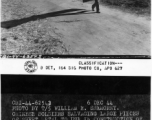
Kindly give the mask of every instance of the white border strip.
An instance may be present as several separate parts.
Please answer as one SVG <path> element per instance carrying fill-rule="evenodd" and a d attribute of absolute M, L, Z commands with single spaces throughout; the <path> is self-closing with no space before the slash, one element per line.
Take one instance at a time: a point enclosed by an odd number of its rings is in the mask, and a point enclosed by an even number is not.
<path fill-rule="evenodd" d="M 115 76 L 151 76 L 152 71 L 151 68 L 151 60 L 149 59 L 102 59 L 103 60 L 99 59 L 1 59 L 1 74 L 18 74 L 37 75 L 97 75 L 101 76 L 105 75 Z M 86 67 L 86 71 L 85 69 Z"/>

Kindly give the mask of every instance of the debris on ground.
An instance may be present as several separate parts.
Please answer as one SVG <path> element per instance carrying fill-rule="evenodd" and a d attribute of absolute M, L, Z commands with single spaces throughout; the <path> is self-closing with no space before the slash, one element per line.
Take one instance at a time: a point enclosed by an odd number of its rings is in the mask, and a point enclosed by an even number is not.
<path fill-rule="evenodd" d="M 55 29 L 51 24 L 49 21 L 49 18 L 44 18 L 46 19 L 25 22 L 25 23 L 12 27 L 8 29 L 4 28 L 1 28 L 1 54 L 37 54 L 48 55 L 61 54 L 59 55 L 65 54 L 69 54 L 69 48 L 66 47 L 63 42 L 61 36 L 56 33 L 55 34 Z M 27 0 L 2 0 L 2 14 L 1 19 L 2 17 L 2 22 L 4 21 L 8 21 L 19 20 L 27 18 L 39 14 L 39 12 L 27 4 Z"/>

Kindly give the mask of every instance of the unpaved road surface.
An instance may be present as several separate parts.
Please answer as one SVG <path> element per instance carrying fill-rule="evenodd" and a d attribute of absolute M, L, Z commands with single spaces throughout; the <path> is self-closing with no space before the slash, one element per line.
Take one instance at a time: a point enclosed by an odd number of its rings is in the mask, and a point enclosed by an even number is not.
<path fill-rule="evenodd" d="M 100 5 L 100 14 L 95 12 L 91 11 L 91 2 L 83 3 L 77 0 L 28 0 L 28 4 L 36 9 L 40 14 L 39 18 L 42 19 L 49 18 L 47 22 L 49 22 L 55 28 L 55 32 L 59 35 L 64 44 L 70 49 L 70 54 L 79 55 L 150 55 L 150 20 L 148 17 L 132 15 L 132 14 L 122 12 L 122 11 L 110 8 Z"/>

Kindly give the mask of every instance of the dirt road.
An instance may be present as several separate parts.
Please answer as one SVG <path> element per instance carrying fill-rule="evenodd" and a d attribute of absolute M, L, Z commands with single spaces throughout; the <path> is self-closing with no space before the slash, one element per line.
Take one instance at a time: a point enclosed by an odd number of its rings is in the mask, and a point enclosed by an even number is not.
<path fill-rule="evenodd" d="M 87 55 L 150 55 L 150 20 L 146 17 L 138 16 L 127 13 L 122 12 L 122 11 L 110 8 L 100 5 L 100 14 L 95 12 L 91 11 L 91 5 L 89 2 L 83 3 L 77 0 L 29 0 L 29 4 L 33 7 L 35 7 L 38 12 L 46 17 L 49 18 L 48 21 L 51 25 L 55 27 L 55 33 L 57 33 L 65 44 L 70 48 L 70 54 Z"/>

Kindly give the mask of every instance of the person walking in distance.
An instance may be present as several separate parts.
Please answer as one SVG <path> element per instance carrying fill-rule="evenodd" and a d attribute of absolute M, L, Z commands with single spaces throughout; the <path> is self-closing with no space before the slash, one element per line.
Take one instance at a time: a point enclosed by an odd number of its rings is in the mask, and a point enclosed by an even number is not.
<path fill-rule="evenodd" d="M 96 8 L 96 12 L 99 13 L 100 13 L 99 5 L 99 1 L 97 0 L 95 0 L 95 2 L 92 6 L 92 11 L 94 11 L 95 6 Z"/>

